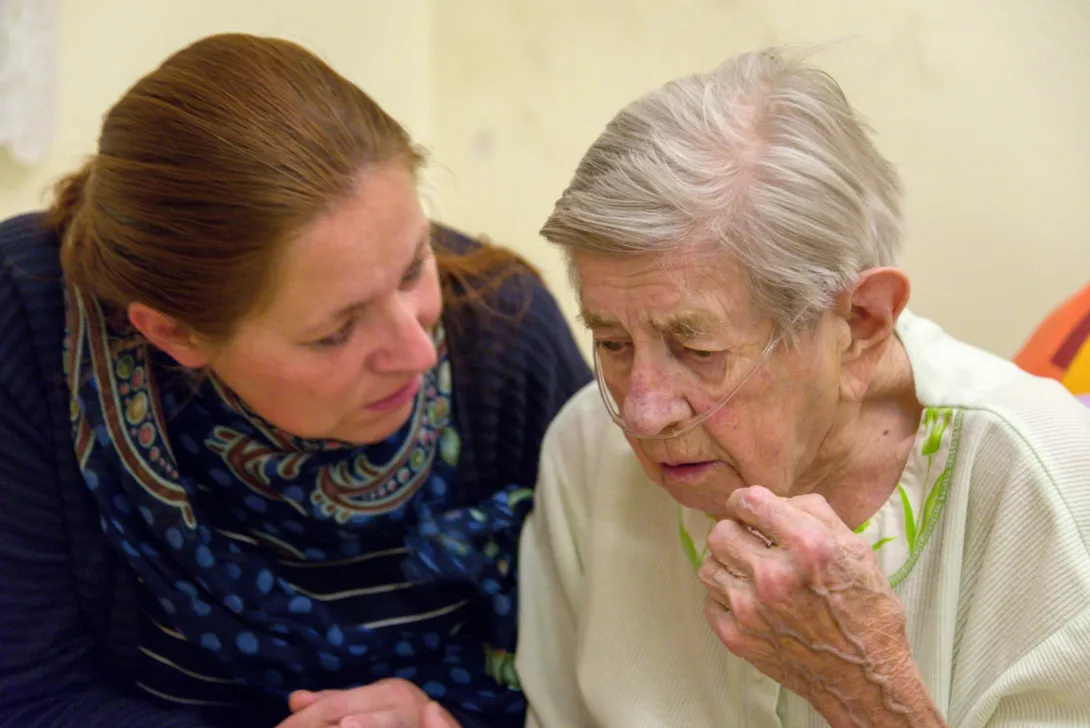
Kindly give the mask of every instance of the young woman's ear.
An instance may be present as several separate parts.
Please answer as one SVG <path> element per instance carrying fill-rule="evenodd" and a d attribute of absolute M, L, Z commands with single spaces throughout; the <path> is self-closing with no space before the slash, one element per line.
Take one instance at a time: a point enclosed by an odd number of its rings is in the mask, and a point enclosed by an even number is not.
<path fill-rule="evenodd" d="M 180 365 L 187 368 L 196 369 L 202 368 L 209 363 L 210 357 L 206 344 L 189 329 L 169 317 L 142 303 L 131 303 L 128 308 L 128 318 L 133 327 L 139 331 L 147 341 L 170 356 Z"/>

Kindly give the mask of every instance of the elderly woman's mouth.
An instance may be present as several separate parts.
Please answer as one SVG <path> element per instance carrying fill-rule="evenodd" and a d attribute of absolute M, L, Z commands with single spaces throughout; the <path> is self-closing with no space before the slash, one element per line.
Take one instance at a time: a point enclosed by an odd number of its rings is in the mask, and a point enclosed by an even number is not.
<path fill-rule="evenodd" d="M 697 461 L 681 463 L 673 463 L 663 462 L 659 463 L 662 472 L 664 476 L 675 480 L 694 480 L 704 476 L 718 464 L 719 460 L 708 460 L 706 461 Z"/>

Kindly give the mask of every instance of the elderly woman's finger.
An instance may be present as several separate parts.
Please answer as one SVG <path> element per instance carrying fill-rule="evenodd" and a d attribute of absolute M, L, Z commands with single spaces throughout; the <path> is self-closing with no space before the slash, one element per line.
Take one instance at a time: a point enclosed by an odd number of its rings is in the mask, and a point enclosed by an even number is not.
<path fill-rule="evenodd" d="M 768 548 L 766 541 L 743 525 L 736 521 L 727 519 L 716 523 L 709 535 L 707 543 L 709 555 L 740 576 L 752 576 L 754 564 Z"/>
<path fill-rule="evenodd" d="M 733 519 L 760 532 L 774 544 L 788 549 L 807 548 L 819 548 L 826 529 L 824 522 L 794 506 L 791 499 L 783 498 L 760 486 L 753 486 L 733 492 L 728 501 L 728 508 Z"/>
<path fill-rule="evenodd" d="M 751 577 L 736 572 L 712 557 L 705 560 L 698 572 L 698 576 L 707 590 L 710 597 L 725 609 L 733 613 L 745 625 L 754 626 L 762 623 L 755 588 Z"/>
<path fill-rule="evenodd" d="M 814 517 L 828 528 L 836 530 L 847 527 L 829 504 L 825 497 L 818 494 L 812 493 L 790 498 L 789 502 L 798 509 Z"/>
<path fill-rule="evenodd" d="M 746 633 L 741 629 L 736 617 L 730 609 L 725 607 L 709 594 L 704 600 L 704 609 L 706 621 L 723 644 L 733 653 L 739 656 L 744 656 L 748 640 Z"/>
<path fill-rule="evenodd" d="M 710 597 L 727 609 L 730 609 L 730 590 L 735 587 L 737 582 L 743 581 L 741 576 L 733 573 L 723 564 L 714 557 L 708 557 L 698 569 L 698 577 L 706 589 Z"/>

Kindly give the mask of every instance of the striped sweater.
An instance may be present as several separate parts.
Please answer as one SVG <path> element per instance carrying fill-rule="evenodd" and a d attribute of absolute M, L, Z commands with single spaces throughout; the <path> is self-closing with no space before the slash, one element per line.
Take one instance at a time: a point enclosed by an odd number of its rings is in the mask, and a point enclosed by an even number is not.
<path fill-rule="evenodd" d="M 231 702 L 233 685 L 165 623 L 152 601 L 103 540 L 98 511 L 77 471 L 70 432 L 68 394 L 62 371 L 64 303 L 56 237 L 42 228 L 40 215 L 25 215 L 0 224 L 0 504 L 0 726 L 18 728 L 190 728 L 225 725 L 270 728 L 286 715 L 286 706 L 272 699 L 238 713 L 198 707 L 204 702 Z M 500 288 L 489 303 L 503 313 L 524 310 L 515 327 L 508 320 L 465 313 L 446 321 L 454 374 L 455 418 L 463 446 L 456 486 L 466 503 L 478 502 L 506 485 L 535 483 L 539 446 L 551 418 L 567 399 L 590 379 L 590 374 L 551 295 L 529 275 Z M 373 598 L 363 607 L 379 611 L 395 626 L 421 617 L 410 600 L 379 605 Z M 348 582 L 358 587 L 358 575 L 318 571 L 299 577 L 317 591 L 329 592 Z M 372 581 L 389 572 L 398 554 L 374 553 L 366 569 Z M 359 684 L 395 674 L 393 665 L 389 675 L 356 675 Z M 451 234 L 449 242 L 456 250 L 472 244 Z"/>

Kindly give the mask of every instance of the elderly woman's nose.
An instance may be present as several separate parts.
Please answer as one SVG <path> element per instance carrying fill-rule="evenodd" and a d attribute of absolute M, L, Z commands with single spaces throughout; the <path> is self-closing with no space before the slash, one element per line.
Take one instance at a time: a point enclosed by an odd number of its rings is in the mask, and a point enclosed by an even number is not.
<path fill-rule="evenodd" d="M 659 377 L 633 378 L 621 410 L 621 414 L 627 430 L 634 434 L 648 436 L 656 435 L 669 427 L 686 419 L 692 414 L 686 401 L 671 387 L 666 379 Z"/>

